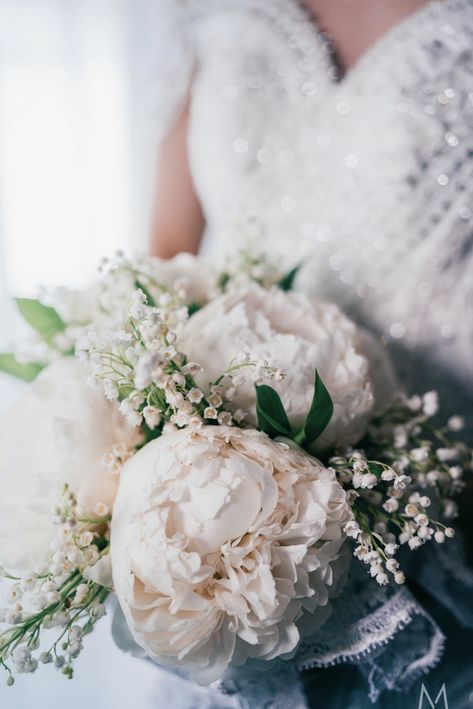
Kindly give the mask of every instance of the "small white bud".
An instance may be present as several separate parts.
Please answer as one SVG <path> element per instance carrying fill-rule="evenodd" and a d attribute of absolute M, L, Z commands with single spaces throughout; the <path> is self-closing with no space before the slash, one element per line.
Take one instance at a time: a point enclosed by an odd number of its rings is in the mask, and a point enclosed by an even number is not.
<path fill-rule="evenodd" d="M 418 510 L 416 506 L 410 503 L 408 503 L 405 507 L 405 513 L 408 517 L 412 517 L 413 518 L 418 514 Z"/>
<path fill-rule="evenodd" d="M 463 473 L 463 471 L 461 467 L 457 465 L 458 466 L 453 466 L 449 468 L 449 473 L 450 477 L 454 480 L 458 480 L 462 477 Z"/>
<path fill-rule="evenodd" d="M 407 405 L 410 410 L 414 412 L 418 411 L 421 408 L 422 404 L 422 400 L 420 396 L 416 395 L 412 397 L 407 401 Z"/>
<path fill-rule="evenodd" d="M 413 461 L 418 462 L 423 462 L 428 459 L 427 458 L 429 453 L 427 448 L 423 447 L 419 447 L 419 448 L 412 449 L 410 452 L 410 456 Z"/>
<path fill-rule="evenodd" d="M 79 545 L 83 547 L 85 547 L 89 546 L 92 542 L 94 538 L 94 537 L 93 533 L 89 531 L 85 531 L 80 535 L 79 540 Z"/>
<path fill-rule="evenodd" d="M 421 526 L 418 530 L 418 535 L 420 539 L 425 540 L 430 539 L 432 535 L 433 531 L 432 529 L 426 526 Z"/>
<path fill-rule="evenodd" d="M 99 619 L 105 615 L 106 613 L 106 609 L 104 605 L 100 603 L 98 603 L 94 605 L 95 606 L 91 609 L 91 613 L 95 618 Z"/>
<path fill-rule="evenodd" d="M 387 482 L 394 480 L 396 476 L 395 472 L 391 469 L 388 469 L 383 471 L 381 476 L 383 481 L 389 481 Z"/>
<path fill-rule="evenodd" d="M 82 583 L 77 586 L 76 591 L 76 595 L 85 597 L 88 594 L 89 590 L 89 586 L 86 584 Z"/>
<path fill-rule="evenodd" d="M 381 585 L 386 585 L 390 582 L 389 581 L 387 574 L 384 572 L 379 572 L 376 577 L 376 581 Z"/>
<path fill-rule="evenodd" d="M 189 401 L 194 404 L 199 404 L 203 398 L 203 394 L 201 390 L 197 388 L 193 387 L 189 391 L 187 396 Z"/>
<path fill-rule="evenodd" d="M 61 597 L 59 592 L 57 591 L 52 591 L 47 593 L 47 600 L 49 604 L 54 604 L 60 601 Z"/>
<path fill-rule="evenodd" d="M 64 572 L 64 564 L 52 563 L 50 569 L 51 574 L 52 574 L 57 577 L 57 576 L 61 576 Z"/>
<path fill-rule="evenodd" d="M 222 398 L 219 394 L 213 394 L 208 397 L 208 403 L 209 403 L 211 407 L 218 409 L 222 404 L 223 403 Z"/>
<path fill-rule="evenodd" d="M 465 423 L 464 419 L 460 416 L 453 416 L 451 417 L 450 417 L 447 423 L 448 428 L 453 432 L 457 432 L 463 429 L 465 424 Z"/>
<path fill-rule="evenodd" d="M 99 517 L 104 517 L 108 515 L 110 511 L 110 509 L 108 505 L 104 503 L 100 502 L 99 502 L 95 505 L 94 509 L 94 513 Z"/>
<path fill-rule="evenodd" d="M 391 543 L 390 543 L 385 545 L 385 552 L 387 556 L 394 556 L 398 548 L 397 544 Z"/>
<path fill-rule="evenodd" d="M 31 658 L 31 653 L 29 649 L 25 647 L 17 647 L 12 654 L 12 658 L 13 662 L 17 665 L 24 663 Z"/>
<path fill-rule="evenodd" d="M 426 393 L 423 397 L 423 411 L 425 415 L 430 417 L 435 415 L 437 413 L 439 406 L 438 395 L 436 391 L 431 391 Z"/>
<path fill-rule="evenodd" d="M 230 426 L 233 422 L 232 415 L 230 412 L 225 411 L 221 411 L 218 415 L 218 423 L 221 425 L 226 425 Z"/>
<path fill-rule="evenodd" d="M 411 550 L 415 550 L 421 546 L 422 544 L 422 539 L 418 537 L 412 537 L 408 540 L 408 544 Z"/>
<path fill-rule="evenodd" d="M 69 620 L 69 619 L 68 615 L 64 612 L 59 612 L 54 616 L 55 625 L 64 627 L 68 624 Z"/>
<path fill-rule="evenodd" d="M 234 412 L 233 417 L 234 421 L 238 424 L 240 423 L 246 418 L 247 414 L 241 409 L 238 409 Z"/>
<path fill-rule="evenodd" d="M 391 513 L 396 512 L 399 508 L 399 502 L 395 499 L 391 497 L 387 499 L 383 505 L 383 509 L 384 508 L 386 512 Z"/>
<path fill-rule="evenodd" d="M 73 625 L 69 633 L 69 639 L 72 641 L 76 641 L 81 639 L 83 635 L 83 631 L 82 627 L 78 625 Z"/>
<path fill-rule="evenodd" d="M 23 618 L 23 616 L 21 612 L 14 610 L 12 610 L 7 612 L 5 616 L 5 620 L 6 624 L 11 625 L 16 625 L 22 622 Z"/>
<path fill-rule="evenodd" d="M 440 461 L 444 462 L 454 460 L 457 456 L 457 451 L 452 448 L 439 448 L 436 452 L 437 457 Z"/>
<path fill-rule="evenodd" d="M 218 414 L 217 410 L 213 407 L 210 406 L 205 408 L 204 413 L 204 418 L 209 419 L 216 419 L 218 418 Z"/>
<path fill-rule="evenodd" d="M 189 428 L 194 431 L 198 430 L 202 427 L 203 423 L 202 419 L 198 416 L 192 416 L 189 420 Z"/>
<path fill-rule="evenodd" d="M 156 406 L 146 406 L 143 410 L 143 416 L 147 426 L 153 431 L 161 422 L 161 413 Z"/>
<path fill-rule="evenodd" d="M 68 655 L 71 657 L 77 657 L 81 651 L 82 647 L 81 643 L 78 641 L 73 641 L 69 646 L 67 650 Z"/>

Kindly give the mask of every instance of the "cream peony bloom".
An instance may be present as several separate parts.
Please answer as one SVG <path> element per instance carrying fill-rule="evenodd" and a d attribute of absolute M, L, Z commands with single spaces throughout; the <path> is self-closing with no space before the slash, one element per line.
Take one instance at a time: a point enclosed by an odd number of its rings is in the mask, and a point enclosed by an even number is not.
<path fill-rule="evenodd" d="M 156 661 L 186 669 L 202 685 L 218 679 L 229 664 L 243 664 L 250 656 L 266 660 L 293 653 L 302 634 L 310 633 L 322 625 L 330 613 L 330 599 L 339 589 L 349 559 L 342 549 L 344 539 L 342 529 L 351 516 L 344 492 L 331 469 L 283 443 L 272 441 L 264 433 L 223 426 L 206 426 L 193 434 L 188 428 L 166 434 L 147 445 L 125 464 L 112 520 L 111 549 L 114 587 L 131 631 L 137 643 Z"/>
<path fill-rule="evenodd" d="M 189 357 L 203 366 L 204 372 L 197 376 L 197 383 L 204 387 L 224 372 L 233 358 L 242 352 L 249 352 L 254 359 L 268 361 L 271 365 L 287 372 L 284 381 L 272 383 L 281 397 L 291 423 L 295 427 L 301 426 L 309 410 L 313 392 L 315 367 L 319 373 L 333 400 L 334 412 L 331 422 L 317 443 L 317 448 L 322 449 L 333 444 L 342 445 L 352 444 L 361 438 L 374 407 L 373 386 L 368 357 L 364 355 L 367 339 L 362 340 L 359 330 L 335 305 L 311 300 L 301 293 L 285 292 L 278 288 L 267 290 L 255 284 L 246 284 L 244 289 L 235 288 L 215 299 L 192 317 L 185 326 L 179 346 Z M 247 381 L 239 387 L 231 404 L 234 409 L 241 408 L 249 414 L 247 422 L 256 424 L 255 391 L 252 381 Z"/>
<path fill-rule="evenodd" d="M 118 485 L 118 476 L 110 474 L 103 464 L 103 457 L 118 442 L 133 445 L 136 437 L 114 406 L 104 398 L 102 393 L 91 390 L 86 384 L 88 368 L 76 359 L 60 359 L 43 371 L 11 410 L 0 419 L 0 565 L 12 572 L 21 574 L 31 572 L 36 564 L 43 561 L 49 550 L 49 544 L 56 531 L 51 521 L 54 507 L 66 482 L 74 490 L 84 514 L 92 514 L 98 501 L 112 507 Z"/>

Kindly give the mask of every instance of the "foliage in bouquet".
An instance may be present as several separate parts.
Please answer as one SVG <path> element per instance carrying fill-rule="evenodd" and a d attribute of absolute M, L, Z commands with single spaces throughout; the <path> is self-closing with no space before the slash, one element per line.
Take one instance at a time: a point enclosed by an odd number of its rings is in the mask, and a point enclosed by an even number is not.
<path fill-rule="evenodd" d="M 441 544 L 455 533 L 449 523 L 456 513 L 454 497 L 462 488 L 462 471 L 471 469 L 471 451 L 456 438 L 463 421 L 454 416 L 443 429 L 432 424 L 438 405 L 435 393 L 409 399 L 396 390 L 390 404 L 377 385 L 379 353 L 375 356 L 358 329 L 333 304 L 315 304 L 303 295 L 289 293 L 297 270 L 282 275 L 261 253 L 244 252 L 222 267 L 187 255 L 166 263 L 151 258 L 130 262 L 120 256 L 105 265 L 102 279 L 80 295 L 63 290 L 39 301 L 19 300 L 19 308 L 44 344 L 37 362 L 32 355 L 38 348 L 0 357 L 0 368 L 30 381 L 38 375 L 37 410 L 42 412 L 51 391 L 43 382 L 56 378 L 58 392 L 70 376 L 61 363 L 74 354 L 88 366 L 88 382 L 103 403 L 90 404 L 81 421 L 68 412 L 70 431 L 102 430 L 94 423 L 102 404 L 110 408 L 101 421 L 122 415 L 124 427 L 118 440 L 103 439 L 102 466 L 95 466 L 87 511 L 65 456 L 61 503 L 51 510 L 56 534 L 35 568 L 19 575 L 6 568 L 3 573 L 9 592 L 2 615 L 6 628 L 0 636 L 0 661 L 13 683 L 12 664 L 19 672 L 34 671 L 39 661 L 52 662 L 69 677 L 83 638 L 105 611 L 103 603 L 113 584 L 135 639 L 157 660 L 189 670 L 202 682 L 217 678 L 228 665 L 254 655 L 267 660 L 295 652 L 301 635 L 330 614 L 330 600 L 339 588 L 348 543 L 379 584 L 406 581 L 396 555 L 402 545 L 412 551 L 431 540 Z M 111 474 L 117 482 L 105 504 L 98 492 Z M 44 645 L 42 630 L 59 627 L 59 635 L 49 647 Z M 341 512 L 333 520 L 326 505 L 332 495 Z M 148 599 L 128 582 L 143 582 Z M 79 449 L 75 461 L 86 461 L 86 447 Z M 280 322 L 273 312 L 276 303 L 285 316 Z M 34 461 L 23 467 L 34 479 Z M 65 420 L 55 412 L 55 427 Z M 243 527 L 235 529 L 235 511 Z M 57 370 L 47 364 L 58 359 Z M 153 528 L 152 544 L 146 537 Z"/>
<path fill-rule="evenodd" d="M 122 322 L 134 292 L 141 289 L 151 307 L 158 302 L 161 296 L 174 295 L 191 315 L 236 281 L 254 281 L 265 287 L 276 285 L 288 291 L 292 286 L 299 267 L 284 273 L 259 250 L 249 244 L 243 249 L 239 247 L 219 262 L 185 253 L 166 261 L 160 259 L 142 256 L 129 260 L 120 250 L 110 259 L 104 258 L 99 267 L 99 276 L 89 287 L 79 290 L 60 287 L 52 291 L 42 290 L 39 298 L 17 298 L 16 303 L 20 313 L 32 330 L 32 336 L 16 343 L 14 352 L 0 352 L 0 371 L 27 381 L 33 381 L 41 370 L 60 357 L 74 355 L 77 341 L 90 329 L 114 329 Z"/>
<path fill-rule="evenodd" d="M 98 505 L 94 516 L 89 518 L 82 517 L 75 496 L 66 484 L 61 497 L 52 513 L 51 522 L 56 530 L 51 546 L 49 557 L 38 563 L 31 572 L 20 577 L 1 569 L 1 576 L 10 583 L 6 599 L 7 606 L 0 611 L 0 619 L 8 627 L 0 636 L 0 663 L 8 673 L 7 684 L 14 684 L 11 663 L 17 673 L 34 672 L 39 664 L 52 664 L 70 679 L 73 674 L 72 664 L 83 648 L 83 638 L 93 630 L 95 624 L 105 613 L 104 601 L 109 594 L 112 583 L 111 575 L 108 579 L 101 568 L 108 554 L 109 540 L 108 524 L 111 518 L 107 507 Z M 59 633 L 51 644 L 41 645 L 43 631 L 59 627 Z"/>

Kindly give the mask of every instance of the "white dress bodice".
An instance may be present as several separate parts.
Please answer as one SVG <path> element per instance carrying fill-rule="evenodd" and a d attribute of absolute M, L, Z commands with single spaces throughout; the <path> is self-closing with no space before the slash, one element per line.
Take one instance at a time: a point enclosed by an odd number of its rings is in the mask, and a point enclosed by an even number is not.
<path fill-rule="evenodd" d="M 473 370 L 471 305 L 473 293 L 473 9 L 472 0 L 435 0 L 380 39 L 341 80 L 330 43 L 298 0 L 186 0 L 181 7 L 188 32 L 173 35 L 175 57 L 173 86 L 176 95 L 191 90 L 191 115 L 188 144 L 193 179 L 206 216 L 210 247 L 222 249 L 247 230 L 259 235 L 287 266 L 303 262 L 298 286 L 336 301 L 358 320 L 370 326 L 400 351 L 400 370 L 412 387 L 437 385 L 437 380 L 456 380 L 463 390 L 471 386 Z M 430 366 L 417 367 L 417 357 Z M 169 74 L 163 73 L 169 95 Z"/>

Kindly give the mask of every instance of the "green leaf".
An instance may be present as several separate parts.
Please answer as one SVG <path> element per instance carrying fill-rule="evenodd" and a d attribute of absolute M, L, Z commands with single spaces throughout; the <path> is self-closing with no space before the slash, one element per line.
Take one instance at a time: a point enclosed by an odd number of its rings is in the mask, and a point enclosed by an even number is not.
<path fill-rule="evenodd" d="M 21 313 L 24 318 L 28 323 L 41 337 L 45 341 L 50 344 L 57 333 L 64 331 L 66 325 L 54 308 L 44 305 L 37 300 L 25 298 L 17 298 L 16 302 Z"/>
<path fill-rule="evenodd" d="M 118 387 L 118 401 L 121 402 L 129 396 L 131 395 L 134 390 L 135 390 L 133 386 L 129 385 L 122 385 Z"/>
<path fill-rule="evenodd" d="M 282 402 L 276 390 L 266 385 L 256 386 L 256 407 L 259 429 L 272 438 L 279 436 L 283 436 L 292 438 L 292 433 L 290 424 Z"/>
<path fill-rule="evenodd" d="M 147 299 L 147 305 L 154 307 L 156 306 L 156 303 L 152 295 L 148 289 L 144 285 L 140 280 L 136 279 L 135 282 L 135 289 L 139 289 L 143 292 Z"/>
<path fill-rule="evenodd" d="M 188 307 L 188 311 L 189 317 L 190 317 L 200 310 L 202 306 L 197 302 L 191 302 Z"/>
<path fill-rule="evenodd" d="M 285 291 L 288 291 L 292 290 L 295 279 L 302 265 L 298 265 L 283 276 L 278 283 L 279 288 Z"/>
<path fill-rule="evenodd" d="M 386 468 L 381 464 L 380 464 L 375 461 L 368 461 L 368 467 L 369 471 L 377 477 L 380 478 L 383 472 Z"/>
<path fill-rule="evenodd" d="M 218 283 L 218 287 L 223 291 L 230 280 L 230 276 L 228 273 L 224 272 L 219 276 Z"/>
<path fill-rule="evenodd" d="M 310 409 L 305 421 L 303 429 L 304 442 L 309 445 L 319 438 L 331 420 L 333 413 L 333 403 L 331 397 L 317 371 L 315 369 L 315 381 L 313 398 Z"/>
<path fill-rule="evenodd" d="M 30 382 L 34 380 L 44 367 L 44 365 L 37 363 L 19 363 L 13 355 L 8 353 L 0 353 L 0 371 L 25 381 Z"/>

